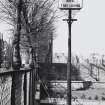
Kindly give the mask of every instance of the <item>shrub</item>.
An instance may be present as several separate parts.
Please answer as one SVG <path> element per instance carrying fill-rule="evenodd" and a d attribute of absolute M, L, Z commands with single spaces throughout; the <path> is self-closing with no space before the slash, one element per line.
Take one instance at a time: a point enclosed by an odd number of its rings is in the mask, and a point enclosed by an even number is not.
<path fill-rule="evenodd" d="M 105 101 L 105 97 L 102 96 L 102 101 Z"/>
<path fill-rule="evenodd" d="M 87 98 L 90 100 L 92 100 L 92 97 L 90 96 Z"/>
<path fill-rule="evenodd" d="M 102 95 L 105 95 L 105 93 L 102 93 Z"/>
<path fill-rule="evenodd" d="M 84 94 L 82 94 L 81 99 L 86 99 L 86 95 Z"/>
<path fill-rule="evenodd" d="M 96 95 L 94 99 L 97 100 L 100 98 Z"/>

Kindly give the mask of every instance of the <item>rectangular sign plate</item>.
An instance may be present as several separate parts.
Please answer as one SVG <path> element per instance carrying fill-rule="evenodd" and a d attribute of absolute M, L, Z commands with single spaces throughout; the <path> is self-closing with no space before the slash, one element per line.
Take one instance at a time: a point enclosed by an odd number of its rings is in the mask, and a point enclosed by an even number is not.
<path fill-rule="evenodd" d="M 81 9 L 83 4 L 83 1 L 81 0 L 59 0 L 59 8 L 62 9 Z"/>

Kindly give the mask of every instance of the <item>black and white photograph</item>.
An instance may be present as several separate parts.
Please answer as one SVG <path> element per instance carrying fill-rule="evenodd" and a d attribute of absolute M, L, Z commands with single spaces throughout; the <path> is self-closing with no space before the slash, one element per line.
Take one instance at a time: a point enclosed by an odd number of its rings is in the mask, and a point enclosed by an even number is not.
<path fill-rule="evenodd" d="M 105 6 L 105 0 L 0 0 L 0 105 L 105 105 L 105 12 L 104 14 Z"/>

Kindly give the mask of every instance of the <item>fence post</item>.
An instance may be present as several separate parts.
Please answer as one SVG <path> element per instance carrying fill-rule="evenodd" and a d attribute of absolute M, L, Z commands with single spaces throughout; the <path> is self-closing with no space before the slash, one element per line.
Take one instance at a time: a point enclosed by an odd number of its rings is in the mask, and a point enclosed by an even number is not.
<path fill-rule="evenodd" d="M 14 75 L 12 75 L 12 82 L 11 95 L 11 105 L 15 105 L 15 84 Z"/>
<path fill-rule="evenodd" d="M 32 88 L 33 98 L 32 96 L 33 100 L 33 105 L 35 105 L 35 99 L 36 89 L 35 85 L 36 87 L 35 82 L 36 84 L 36 79 L 35 75 L 36 77 L 35 73 L 35 69 L 33 69 L 33 73 L 32 82 Z"/>
<path fill-rule="evenodd" d="M 32 72 L 31 70 L 30 74 L 29 78 L 30 76 L 29 81 L 29 105 L 33 105 L 32 102 Z"/>
<path fill-rule="evenodd" d="M 13 74 L 12 77 L 12 81 L 11 94 L 11 105 L 21 105 L 22 91 L 22 74 L 16 73 L 17 74 Z"/>
<path fill-rule="evenodd" d="M 30 76 L 29 89 L 29 105 L 35 105 L 35 70 L 33 68 L 31 72 L 30 71 Z"/>
<path fill-rule="evenodd" d="M 25 71 L 24 78 L 24 105 L 27 105 L 27 73 Z"/>

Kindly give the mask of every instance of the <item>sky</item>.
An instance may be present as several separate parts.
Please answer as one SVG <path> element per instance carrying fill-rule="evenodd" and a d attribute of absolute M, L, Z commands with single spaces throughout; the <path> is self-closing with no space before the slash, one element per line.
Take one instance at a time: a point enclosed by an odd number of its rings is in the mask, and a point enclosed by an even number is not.
<path fill-rule="evenodd" d="M 78 21 L 74 22 L 73 21 L 72 28 L 72 53 L 75 54 L 84 56 L 88 56 L 92 53 L 94 53 L 105 54 L 105 19 L 105 11 L 104 13 L 105 7 L 105 0 L 84 0 L 83 3 L 84 4 L 82 9 L 75 14 L 74 18 L 78 19 Z M 58 24 L 58 36 L 54 42 L 54 52 L 65 52 L 67 55 L 67 44 L 68 30 L 68 26 L 66 22 L 62 22 L 62 18 Z"/>
<path fill-rule="evenodd" d="M 3 35 L 4 40 L 7 40 L 8 41 L 11 36 L 9 31 L 10 27 L 9 25 L 4 22 L 3 22 L 1 23 L 0 24 L 0 33 L 4 34 Z"/>
<path fill-rule="evenodd" d="M 78 19 L 78 21 L 74 22 L 73 21 L 72 28 L 72 53 L 75 54 L 85 56 L 91 55 L 89 54 L 94 53 L 105 54 L 105 20 L 104 22 L 105 16 L 105 11 L 104 13 L 105 7 L 105 0 L 83 0 L 83 4 L 84 4 L 82 9 L 75 14 L 74 18 Z M 63 21 L 62 22 L 62 18 L 57 21 L 56 24 L 56 37 L 54 41 L 54 46 L 53 44 L 54 50 L 52 51 L 59 53 L 63 53 L 67 54 L 68 50 L 67 52 L 68 45 L 67 47 L 68 30 L 68 26 L 67 22 Z M 9 27 L 9 26 L 3 23 L 1 23 L 0 26 L 0 33 L 1 31 L 4 35 L 4 39 L 8 39 L 10 36 L 7 31 Z M 61 12 L 63 11 L 61 10 L 60 10 Z"/>

